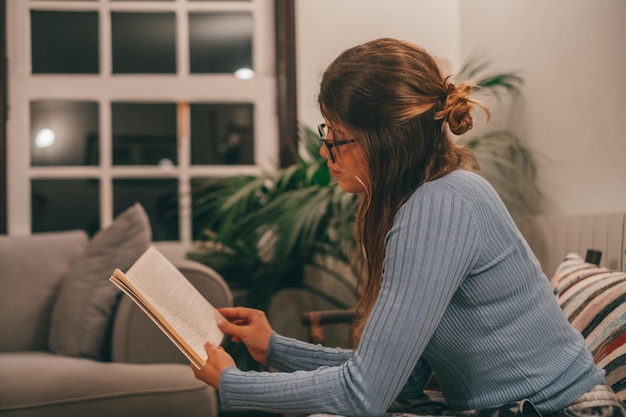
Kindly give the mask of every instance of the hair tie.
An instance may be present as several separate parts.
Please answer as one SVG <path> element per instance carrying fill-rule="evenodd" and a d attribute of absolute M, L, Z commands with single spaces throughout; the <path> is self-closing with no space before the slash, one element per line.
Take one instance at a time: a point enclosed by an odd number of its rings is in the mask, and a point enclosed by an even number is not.
<path fill-rule="evenodd" d="M 453 83 L 448 83 L 445 89 L 445 92 L 439 96 L 441 101 L 445 102 L 446 101 L 448 96 L 455 91 L 456 87 Z"/>

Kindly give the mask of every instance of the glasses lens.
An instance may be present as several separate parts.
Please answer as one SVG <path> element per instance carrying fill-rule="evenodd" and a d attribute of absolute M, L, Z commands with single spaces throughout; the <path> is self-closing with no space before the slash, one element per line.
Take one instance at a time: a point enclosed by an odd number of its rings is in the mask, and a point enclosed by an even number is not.
<path fill-rule="evenodd" d="M 328 130 L 327 126 L 323 123 L 318 126 L 318 130 L 319 134 L 322 139 L 326 139 L 327 137 Z"/>
<path fill-rule="evenodd" d="M 328 130 L 327 126 L 323 123 L 319 125 L 318 126 L 318 131 L 323 143 L 327 150 L 329 155 L 329 159 L 334 163 L 335 161 L 332 149 L 333 146 L 327 142 L 327 136 Z"/>

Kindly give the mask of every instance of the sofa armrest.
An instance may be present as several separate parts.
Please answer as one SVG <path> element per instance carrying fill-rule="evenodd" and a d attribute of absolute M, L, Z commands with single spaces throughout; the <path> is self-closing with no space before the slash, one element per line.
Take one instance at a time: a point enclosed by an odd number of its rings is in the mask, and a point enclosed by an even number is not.
<path fill-rule="evenodd" d="M 187 359 L 136 304 L 128 297 L 122 295 L 113 320 L 111 347 L 111 358 L 114 362 L 137 363 L 190 363 Z M 175 265 L 210 303 L 217 308 L 232 305 L 232 294 L 227 284 L 216 271 L 200 263 L 186 259 L 172 260 Z"/>

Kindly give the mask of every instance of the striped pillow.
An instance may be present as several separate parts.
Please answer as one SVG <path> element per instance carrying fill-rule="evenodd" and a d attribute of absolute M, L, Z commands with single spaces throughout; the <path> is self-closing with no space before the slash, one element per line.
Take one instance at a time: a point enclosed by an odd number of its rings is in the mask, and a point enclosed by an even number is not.
<path fill-rule="evenodd" d="M 585 338 L 587 347 L 591 350 L 596 363 L 606 371 L 606 380 L 616 393 L 622 403 L 626 405 L 626 272 L 619 272 L 585 262 L 579 254 L 569 253 L 559 266 L 551 281 L 560 307 L 570 322 Z"/>

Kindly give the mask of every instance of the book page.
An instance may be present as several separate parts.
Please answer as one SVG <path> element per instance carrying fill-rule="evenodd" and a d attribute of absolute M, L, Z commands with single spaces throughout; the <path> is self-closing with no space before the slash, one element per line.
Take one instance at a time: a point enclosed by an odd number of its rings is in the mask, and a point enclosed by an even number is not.
<path fill-rule="evenodd" d="M 202 366 L 204 359 L 193 351 L 189 345 L 178 340 L 179 336 L 174 332 L 172 328 L 164 323 L 164 319 L 160 314 L 154 313 L 150 310 L 151 308 L 142 296 L 138 295 L 125 283 L 126 279 L 122 271 L 116 269 L 110 279 L 118 287 L 136 303 L 139 308 L 143 311 L 180 350 L 198 369 Z"/>
<path fill-rule="evenodd" d="M 203 344 L 209 341 L 218 346 L 222 341 L 224 335 L 217 326 L 217 322 L 223 318 L 219 313 L 199 292 L 171 262 L 155 248 L 151 246 L 124 275 L 132 286 L 129 291 L 139 298 L 146 298 L 148 311 L 152 309 L 158 322 L 161 315 L 166 322 L 166 329 L 160 326 L 162 330 L 166 331 L 168 326 L 176 333 L 167 336 L 176 338 L 176 334 L 185 341 L 182 345 L 187 344 L 201 360 L 196 366 L 201 365 L 207 358 Z M 132 295 L 125 291 L 132 299 Z"/>

